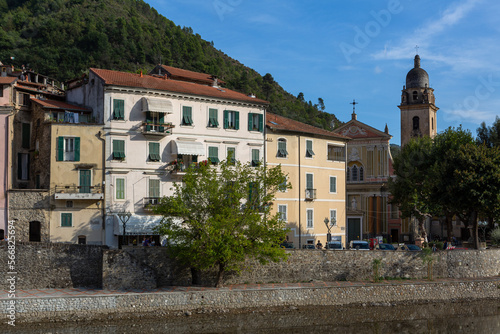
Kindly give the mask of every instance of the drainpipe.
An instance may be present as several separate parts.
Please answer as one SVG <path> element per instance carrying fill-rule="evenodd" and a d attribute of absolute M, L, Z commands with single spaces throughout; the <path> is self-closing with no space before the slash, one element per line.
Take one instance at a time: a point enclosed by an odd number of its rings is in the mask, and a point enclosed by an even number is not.
<path fill-rule="evenodd" d="M 106 216 L 105 211 L 105 201 L 106 197 L 105 188 L 106 190 L 105 183 L 105 139 L 102 138 L 102 131 L 98 131 L 98 139 L 102 141 L 102 180 L 101 184 L 103 197 L 102 202 L 101 214 L 102 218 L 102 231 L 101 236 L 103 244 L 104 246 L 106 243 L 105 220 Z"/>
<path fill-rule="evenodd" d="M 298 197 L 299 215 L 299 219 L 298 217 L 299 223 L 299 249 L 301 249 L 301 240 L 302 236 L 301 229 L 301 217 L 302 219 L 301 212 L 301 195 L 300 197 L 301 189 L 301 157 L 300 146 L 301 148 L 300 141 L 300 135 L 298 135 Z"/>

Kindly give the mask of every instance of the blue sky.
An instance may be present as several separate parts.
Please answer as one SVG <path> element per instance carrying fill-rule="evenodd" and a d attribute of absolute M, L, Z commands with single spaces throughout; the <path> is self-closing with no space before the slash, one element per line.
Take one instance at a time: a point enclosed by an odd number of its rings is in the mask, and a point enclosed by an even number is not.
<path fill-rule="evenodd" d="M 391 143 L 400 144 L 400 116 L 398 107 L 407 72 L 412 68 L 417 44 L 422 67 L 429 73 L 430 87 L 434 88 L 438 113 L 438 131 L 461 124 L 475 134 L 481 122 L 491 125 L 500 111 L 500 26 L 498 22 L 500 2 L 493 0 L 459 0 L 437 1 L 385 0 L 381 1 L 355 0 L 346 1 L 332 0 L 301 1 L 297 0 L 149 0 L 148 3 L 160 13 L 180 26 L 189 26 L 205 40 L 214 42 L 215 47 L 261 74 L 271 73 L 276 81 L 286 90 L 295 95 L 302 91 L 306 99 L 316 103 L 319 97 L 324 99 L 327 112 L 333 113 L 342 121 L 350 121 L 352 110 L 352 99 L 360 103 L 355 107 L 359 120 L 382 131 L 387 123 L 393 138 Z"/>

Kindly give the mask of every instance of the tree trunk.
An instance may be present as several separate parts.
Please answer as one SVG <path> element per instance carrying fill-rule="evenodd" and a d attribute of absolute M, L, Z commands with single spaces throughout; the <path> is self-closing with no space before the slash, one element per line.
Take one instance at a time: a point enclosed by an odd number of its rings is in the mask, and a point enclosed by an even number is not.
<path fill-rule="evenodd" d="M 192 267 L 191 266 L 192 283 L 190 284 L 195 285 L 201 285 L 201 277 L 200 272 L 199 270 Z"/>
<path fill-rule="evenodd" d="M 480 244 L 479 241 L 478 221 L 477 216 L 478 216 L 477 211 L 473 211 L 470 216 L 469 224 L 472 225 L 472 231 L 473 245 L 474 249 L 479 249 Z"/>
<path fill-rule="evenodd" d="M 447 238 L 448 242 L 451 242 L 454 235 L 453 232 L 453 228 L 452 221 L 453 215 L 449 213 L 447 213 L 445 218 L 447 229 Z"/>
<path fill-rule="evenodd" d="M 219 269 L 218 273 L 217 280 L 215 287 L 219 288 L 223 286 L 223 279 L 225 268 L 225 264 L 221 263 L 219 263 Z"/>
<path fill-rule="evenodd" d="M 422 239 L 423 237 L 424 241 L 424 242 L 428 242 L 427 232 L 426 231 L 424 223 L 425 219 L 425 218 L 421 219 L 418 219 L 419 227 L 419 231 Z"/>

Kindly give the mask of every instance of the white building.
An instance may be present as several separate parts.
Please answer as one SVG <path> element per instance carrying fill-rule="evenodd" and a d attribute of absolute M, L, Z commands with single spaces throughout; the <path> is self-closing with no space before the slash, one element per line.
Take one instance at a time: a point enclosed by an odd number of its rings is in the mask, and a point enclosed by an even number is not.
<path fill-rule="evenodd" d="M 173 182 L 180 181 L 183 174 L 182 170 L 187 165 L 209 159 L 213 162 L 224 160 L 232 153 L 241 162 L 260 160 L 264 157 L 264 115 L 268 102 L 220 87 L 214 77 L 184 70 L 182 80 L 175 80 L 169 75 L 145 75 L 97 69 L 90 69 L 88 77 L 83 81 L 71 83 L 67 93 L 68 102 L 92 108 L 98 121 L 104 122 L 104 132 L 101 137 L 105 140 L 104 164 L 105 168 L 105 214 L 106 244 L 116 248 L 118 244 L 118 236 L 123 235 L 123 226 L 116 213 L 129 211 L 132 215 L 126 225 L 127 242 L 141 241 L 144 236 L 153 236 L 152 228 L 161 220 L 161 216 L 154 216 L 149 208 L 157 202 L 159 197 L 172 194 Z M 200 83 L 199 76 L 205 76 L 211 84 Z M 154 236 L 155 241 L 159 243 L 159 236 Z M 189 82 L 190 72 L 194 80 Z"/>

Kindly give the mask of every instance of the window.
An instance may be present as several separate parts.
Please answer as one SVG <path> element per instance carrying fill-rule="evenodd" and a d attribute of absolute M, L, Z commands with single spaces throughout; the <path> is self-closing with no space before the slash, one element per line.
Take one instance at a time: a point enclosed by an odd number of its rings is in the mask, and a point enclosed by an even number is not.
<path fill-rule="evenodd" d="M 347 168 L 346 173 L 346 181 L 349 182 L 350 180 L 350 174 L 351 170 L 348 166 Z"/>
<path fill-rule="evenodd" d="M 313 144 L 312 140 L 306 140 L 306 157 L 311 158 L 313 157 L 314 153 L 312 148 Z"/>
<path fill-rule="evenodd" d="M 125 199 L 125 179 L 123 178 L 116 178 L 115 181 L 115 197 L 117 200 L 121 200 Z"/>
<path fill-rule="evenodd" d="M 413 91 L 413 100 L 418 100 L 418 92 L 417 91 Z"/>
<path fill-rule="evenodd" d="M 330 209 L 330 225 L 332 226 L 336 226 L 337 224 L 337 220 L 336 209 Z"/>
<path fill-rule="evenodd" d="M 82 193 L 90 193 L 91 191 L 91 170 L 85 169 L 81 169 L 80 172 L 80 187 L 79 192 Z"/>
<path fill-rule="evenodd" d="M 224 110 L 224 129 L 233 129 L 238 130 L 239 128 L 239 113 L 238 111 Z"/>
<path fill-rule="evenodd" d="M 309 173 L 306 173 L 306 189 L 314 189 L 313 178 L 313 174 Z"/>
<path fill-rule="evenodd" d="M 216 128 L 219 126 L 218 119 L 218 110 L 216 109 L 209 108 L 209 116 L 208 127 L 215 128 Z"/>
<path fill-rule="evenodd" d="M 359 181 L 363 181 L 364 179 L 364 168 L 362 167 L 360 167 L 359 172 Z"/>
<path fill-rule="evenodd" d="M 72 227 L 72 213 L 61 213 L 61 227 Z"/>
<path fill-rule="evenodd" d="M 20 180 L 29 180 L 29 170 L 30 158 L 28 153 L 18 153 L 18 169 L 17 178 Z"/>
<path fill-rule="evenodd" d="M 334 176 L 330 176 L 330 193 L 336 193 L 336 177 Z"/>
<path fill-rule="evenodd" d="M 164 132 L 164 117 L 165 113 L 147 111 L 146 114 L 146 131 L 149 132 Z"/>
<path fill-rule="evenodd" d="M 313 224 L 313 216 L 314 210 L 312 209 L 307 209 L 306 212 L 307 220 L 306 218 L 307 223 L 307 227 L 308 229 L 312 229 L 314 225 Z"/>
<path fill-rule="evenodd" d="M 74 202 L 72 201 L 66 201 L 66 208 L 73 208 L 74 206 Z"/>
<path fill-rule="evenodd" d="M 121 160 L 125 159 L 125 141 L 123 140 L 113 140 L 113 159 L 117 160 Z"/>
<path fill-rule="evenodd" d="M 115 120 L 124 120 L 124 100 L 118 99 L 113 99 L 113 108 L 112 119 Z"/>
<path fill-rule="evenodd" d="M 256 167 L 259 166 L 260 162 L 260 153 L 258 149 L 252 149 L 252 156 L 251 165 L 252 167 Z"/>
<path fill-rule="evenodd" d="M 22 123 L 22 148 L 30 149 L 31 140 L 30 133 L 31 127 L 30 123 Z"/>
<path fill-rule="evenodd" d="M 286 158 L 288 154 L 287 149 L 287 143 L 286 139 L 281 138 L 279 139 L 278 140 L 278 146 L 277 157 L 279 157 Z"/>
<path fill-rule="evenodd" d="M 82 244 L 85 245 L 86 243 L 86 236 L 78 236 L 78 244 Z"/>
<path fill-rule="evenodd" d="M 152 198 L 159 198 L 160 196 L 160 180 L 158 179 L 149 179 L 149 197 Z"/>
<path fill-rule="evenodd" d="M 352 168 L 352 175 L 351 180 L 354 181 L 358 181 L 358 170 L 356 165 L 355 164 Z"/>
<path fill-rule="evenodd" d="M 345 161 L 345 147 L 341 146 L 337 146 L 329 144 L 328 145 L 328 154 L 327 159 L 330 161 Z"/>
<path fill-rule="evenodd" d="M 35 189 L 41 189 L 41 178 L 40 174 L 37 174 L 35 177 Z"/>
<path fill-rule="evenodd" d="M 283 180 L 284 181 L 280 183 L 278 187 L 279 191 L 282 192 L 286 192 L 287 190 L 287 177 L 285 176 Z"/>
<path fill-rule="evenodd" d="M 236 157 L 236 152 L 234 147 L 227 147 L 227 160 L 228 164 L 233 165 L 235 165 L 236 161 L 235 155 Z"/>
<path fill-rule="evenodd" d="M 148 157 L 150 161 L 154 161 L 156 162 L 161 160 L 160 155 L 160 144 L 156 142 L 150 142 L 149 145 L 149 155 Z"/>
<path fill-rule="evenodd" d="M 209 159 L 211 163 L 215 165 L 215 164 L 219 163 L 218 151 L 218 147 L 208 147 L 208 159 Z"/>
<path fill-rule="evenodd" d="M 419 130 L 419 118 L 420 117 L 417 116 L 413 117 L 413 130 Z"/>
<path fill-rule="evenodd" d="M 287 220 L 287 206 L 285 205 L 278 205 L 279 219 L 286 222 Z"/>
<path fill-rule="evenodd" d="M 57 137 L 57 161 L 80 161 L 80 137 Z"/>
<path fill-rule="evenodd" d="M 262 114 L 250 113 L 248 115 L 248 130 L 251 131 L 258 131 L 263 132 L 263 120 L 264 116 Z"/>
<path fill-rule="evenodd" d="M 188 106 L 183 106 L 182 111 L 182 116 L 181 125 L 185 125 L 190 126 L 188 125 L 193 125 L 192 114 L 192 107 Z"/>

